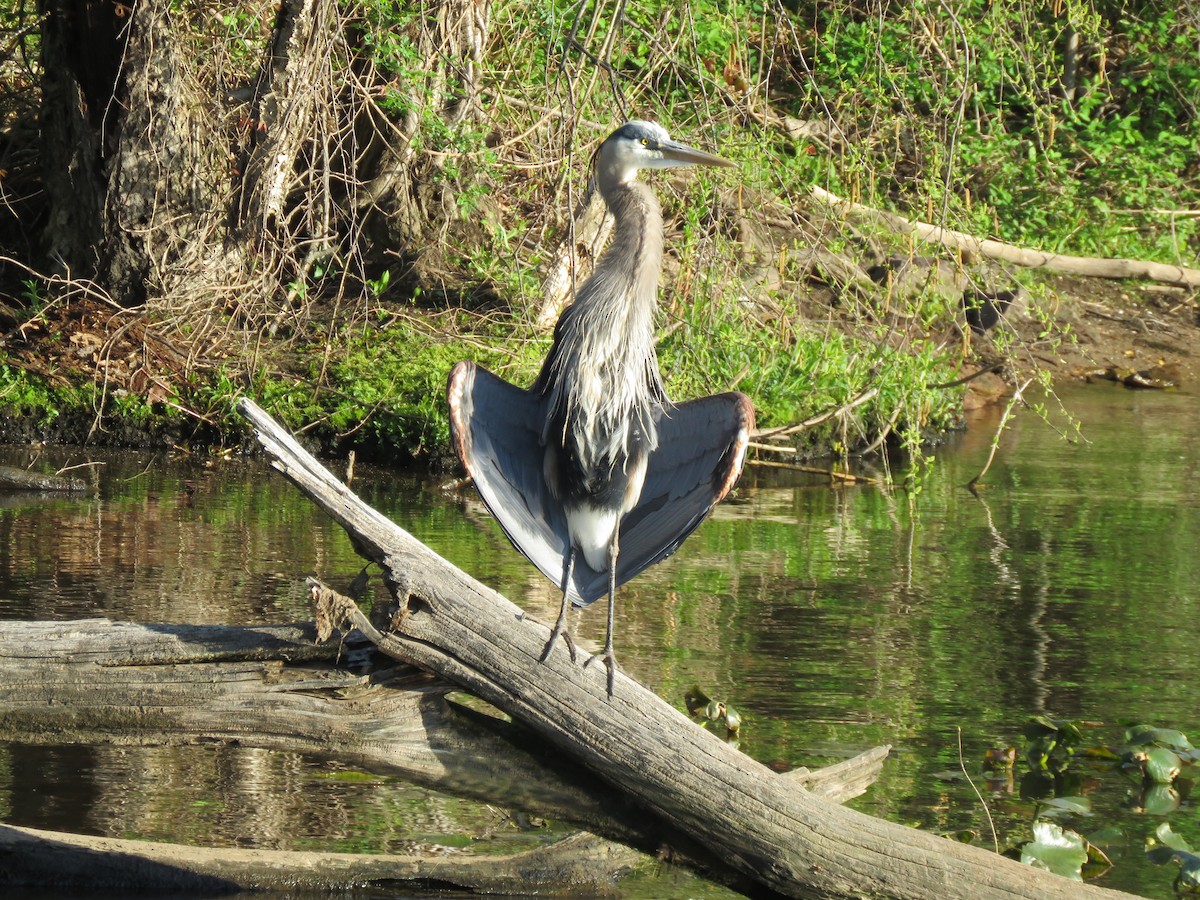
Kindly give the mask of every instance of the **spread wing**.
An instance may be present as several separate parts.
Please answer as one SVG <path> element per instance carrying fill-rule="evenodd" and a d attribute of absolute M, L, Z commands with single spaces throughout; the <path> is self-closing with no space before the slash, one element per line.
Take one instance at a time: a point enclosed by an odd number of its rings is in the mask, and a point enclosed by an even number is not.
<path fill-rule="evenodd" d="M 666 559 L 697 528 L 715 504 L 726 496 L 741 474 L 754 417 L 751 401 L 742 393 L 725 393 L 667 407 L 658 425 L 658 447 L 649 457 L 647 474 L 638 504 L 623 520 L 620 531 L 617 582 L 624 583 L 648 567 Z"/>
<path fill-rule="evenodd" d="M 545 402 L 537 393 L 518 388 L 471 362 L 456 364 L 449 378 L 448 395 L 453 446 L 484 502 L 514 546 L 556 585 L 562 586 L 570 537 L 561 503 L 551 495 L 543 474 L 544 449 L 540 442 L 540 429 L 546 413 Z M 617 576 L 618 586 L 670 555 L 730 490 L 740 475 L 754 418 L 750 400 L 740 393 L 729 393 L 665 407 L 659 425 L 658 447 L 649 457 L 647 473 L 638 504 L 621 522 Z M 608 593 L 608 573 L 593 570 L 578 553 L 569 590 L 576 605 L 586 605 Z"/>
<path fill-rule="evenodd" d="M 449 377 L 448 394 L 452 440 L 457 455 L 474 482 L 483 501 L 514 546 L 557 586 L 562 584 L 569 540 L 566 520 L 560 503 L 551 496 L 543 476 L 544 451 L 540 443 L 540 430 L 544 415 L 544 401 L 536 394 L 517 387 L 469 361 L 456 364 Z"/>

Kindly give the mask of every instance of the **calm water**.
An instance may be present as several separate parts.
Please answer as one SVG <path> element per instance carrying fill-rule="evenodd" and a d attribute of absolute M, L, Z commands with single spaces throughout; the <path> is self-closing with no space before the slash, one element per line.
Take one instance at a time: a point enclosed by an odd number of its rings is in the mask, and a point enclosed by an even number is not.
<path fill-rule="evenodd" d="M 1017 417 L 978 498 L 963 488 L 987 457 L 995 421 L 983 419 L 945 445 L 917 497 L 870 487 L 831 488 L 810 477 L 751 469 L 735 502 L 725 504 L 673 559 L 643 575 L 619 594 L 617 650 L 624 668 L 677 705 L 693 683 L 734 704 L 744 716 L 742 750 L 773 766 L 818 765 L 884 742 L 896 748 L 878 784 L 855 805 L 878 816 L 936 831 L 972 830 L 990 847 L 987 820 L 970 786 L 955 778 L 961 754 L 974 776 L 985 748 L 1016 744 L 1028 716 L 1041 713 L 1099 723 L 1090 736 L 1116 743 L 1126 722 L 1176 727 L 1200 741 L 1200 499 L 1199 401 L 1188 394 L 1136 393 L 1105 385 L 1069 389 L 1062 396 L 1088 442 L 1069 444 L 1031 413 Z M 279 623 L 308 617 L 304 576 L 347 582 L 361 565 L 343 535 L 261 463 L 46 448 L 41 465 L 86 464 L 100 492 L 88 500 L 0 497 L 0 619 L 105 617 L 148 622 Z M 245 846 L 412 852 L 438 845 L 489 844 L 512 850 L 547 836 L 520 831 L 491 809 L 307 758 L 247 749 L 203 748 L 24 747 L 0 743 L 0 821 L 87 833 Z M 546 620 L 558 606 L 552 586 L 514 553 L 472 494 L 447 492 L 438 483 L 380 471 L 359 472 L 358 492 L 433 548 Z M 1137 812 L 1139 785 L 1109 776 L 1087 782 L 1095 816 L 1067 822 L 1081 832 L 1116 823 L 1122 833 L 1105 845 L 1116 866 L 1104 883 L 1150 896 L 1170 897 L 1174 868 L 1146 865 L 1141 845 L 1162 819 Z M 622 889 L 630 896 L 724 896 L 721 890 L 650 864 Z M 1033 806 L 1004 784 L 981 783 L 1004 842 L 1025 840 Z M 1200 819 L 1187 798 L 1168 821 L 1200 848 Z M 603 603 L 573 625 L 581 638 L 602 638 Z M 25 466 L 38 451 L 6 447 L 0 462 Z"/>

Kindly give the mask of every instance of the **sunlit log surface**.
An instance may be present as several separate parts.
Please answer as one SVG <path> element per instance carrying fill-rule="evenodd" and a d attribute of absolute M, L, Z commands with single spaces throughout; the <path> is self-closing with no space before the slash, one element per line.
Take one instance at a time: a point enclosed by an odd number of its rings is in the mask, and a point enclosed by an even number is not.
<path fill-rule="evenodd" d="M 398 606 L 389 634 L 379 636 L 384 649 L 428 669 L 482 697 L 544 737 L 576 765 L 591 770 L 634 803 L 660 817 L 763 888 L 787 896 L 820 897 L 1009 898 L 1104 897 L 1116 894 L 1095 886 L 1078 884 L 976 848 L 884 821 L 830 803 L 803 790 L 719 740 L 622 673 L 608 697 L 604 666 L 586 667 L 560 651 L 539 662 L 550 628 L 524 616 L 518 607 L 456 568 L 354 495 L 257 406 L 244 398 L 239 404 L 277 468 L 349 533 L 360 553 L 380 565 Z"/>

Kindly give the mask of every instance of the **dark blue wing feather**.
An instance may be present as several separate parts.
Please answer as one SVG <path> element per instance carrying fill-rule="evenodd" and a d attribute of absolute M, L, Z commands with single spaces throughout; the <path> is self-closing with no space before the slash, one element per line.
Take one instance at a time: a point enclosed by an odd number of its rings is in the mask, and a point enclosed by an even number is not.
<path fill-rule="evenodd" d="M 450 374 L 448 392 L 452 438 L 456 453 L 474 482 L 483 501 L 516 548 L 558 586 L 562 583 L 569 540 L 565 516 L 559 503 L 550 494 L 543 476 L 544 451 L 540 443 L 540 428 L 545 415 L 543 401 L 537 394 L 517 387 L 468 361 L 456 365 Z"/>
<path fill-rule="evenodd" d="M 620 532 L 617 580 L 621 584 L 669 556 L 696 529 L 717 502 L 724 498 L 740 476 L 750 434 L 754 426 L 753 406 L 744 394 L 725 393 L 667 407 L 658 425 L 658 446 L 649 458 L 648 471 L 638 504 L 623 520 Z"/>
<path fill-rule="evenodd" d="M 539 392 L 520 389 L 470 362 L 459 363 L 450 374 L 448 394 L 453 445 L 482 499 L 514 546 L 555 584 L 561 586 L 569 547 L 569 534 L 561 503 L 550 492 L 543 473 L 544 449 L 539 439 L 547 404 Z M 753 421 L 752 405 L 744 395 L 732 392 L 665 407 L 659 422 L 658 448 L 650 454 L 646 478 L 637 506 L 621 521 L 617 576 L 618 586 L 671 554 L 729 491 L 740 474 Z M 576 605 L 586 605 L 607 594 L 609 573 L 595 570 L 578 554 L 569 591 Z"/>

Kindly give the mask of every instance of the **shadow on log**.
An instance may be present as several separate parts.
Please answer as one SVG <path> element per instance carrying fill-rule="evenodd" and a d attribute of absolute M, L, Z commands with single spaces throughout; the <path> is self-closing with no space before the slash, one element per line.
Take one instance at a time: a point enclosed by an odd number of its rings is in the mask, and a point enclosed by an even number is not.
<path fill-rule="evenodd" d="M 395 888 L 399 883 L 419 884 L 424 890 L 465 889 L 488 894 L 526 894 L 543 890 L 562 890 L 564 885 L 593 894 L 610 893 L 616 876 L 635 862 L 640 854 L 583 832 L 538 849 L 512 855 L 442 858 L 360 854 L 201 848 L 154 842 L 80 836 L 0 825 L 0 856 L 5 868 L 0 884 L 49 886 L 75 890 L 163 891 L 215 895 L 264 890 L 315 891 L 352 890 L 371 885 Z"/>

